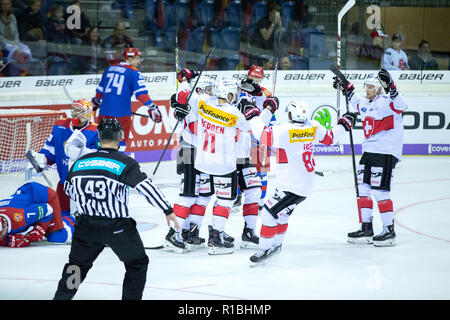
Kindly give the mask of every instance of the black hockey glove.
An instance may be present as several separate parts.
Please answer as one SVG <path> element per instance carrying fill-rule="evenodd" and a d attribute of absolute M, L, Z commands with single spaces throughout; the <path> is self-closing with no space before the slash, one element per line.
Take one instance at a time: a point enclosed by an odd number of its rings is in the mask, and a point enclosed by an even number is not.
<path fill-rule="evenodd" d="M 338 119 L 338 124 L 342 125 L 346 131 L 350 131 L 354 125 L 355 124 L 358 113 L 347 112 L 343 114 L 341 118 Z"/>
<path fill-rule="evenodd" d="M 179 102 L 175 108 L 174 115 L 177 120 L 182 121 L 189 113 L 191 108 L 190 107 L 188 104 L 181 104 Z"/>
<path fill-rule="evenodd" d="M 242 90 L 247 92 L 254 96 L 258 96 L 262 94 L 262 90 L 258 83 L 250 79 L 245 79 L 247 80 L 242 80 L 239 86 Z"/>
<path fill-rule="evenodd" d="M 259 116 L 260 112 L 259 108 L 254 104 L 250 101 L 246 99 L 241 99 L 241 100 L 238 105 L 238 108 L 243 115 L 245 116 L 246 120 L 249 120 L 256 116 Z"/>
<path fill-rule="evenodd" d="M 395 85 L 391 75 L 390 74 L 387 70 L 383 69 L 381 69 L 378 73 L 378 78 L 381 85 L 384 89 L 387 94 L 388 92 L 392 99 L 393 99 L 398 96 L 398 92 Z"/>
<path fill-rule="evenodd" d="M 279 106 L 279 102 L 278 98 L 273 96 L 270 96 L 264 101 L 263 106 L 264 108 L 269 109 L 269 111 L 273 114 L 277 110 Z"/>
<path fill-rule="evenodd" d="M 334 77 L 333 78 L 333 88 L 335 89 L 339 89 L 341 90 L 343 95 L 347 94 L 348 99 L 352 99 L 351 98 L 354 93 L 354 87 L 352 83 L 351 82 L 347 82 L 347 85 L 339 78 L 336 76 Z"/>

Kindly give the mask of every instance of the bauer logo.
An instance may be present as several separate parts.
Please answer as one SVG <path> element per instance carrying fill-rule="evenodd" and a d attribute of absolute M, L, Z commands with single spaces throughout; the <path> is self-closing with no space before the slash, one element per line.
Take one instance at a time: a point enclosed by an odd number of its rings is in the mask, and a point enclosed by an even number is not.
<path fill-rule="evenodd" d="M 289 133 L 290 143 L 300 142 L 304 142 L 313 141 L 315 137 L 315 134 L 317 127 L 312 127 L 314 128 L 304 129 L 293 129 L 289 130 Z"/>
<path fill-rule="evenodd" d="M 450 155 L 450 145 L 446 144 L 429 144 L 428 147 L 428 154 L 439 155 Z"/>
<path fill-rule="evenodd" d="M 200 105 L 198 111 L 198 113 L 206 119 L 224 126 L 232 127 L 236 124 L 238 117 L 234 115 L 215 108 L 205 104 L 203 101 L 200 101 Z"/>
<path fill-rule="evenodd" d="M 330 105 L 321 105 L 313 111 L 312 116 L 311 114 L 311 119 L 317 121 L 324 127 L 328 130 L 329 129 L 336 125 L 337 121 L 337 109 Z"/>

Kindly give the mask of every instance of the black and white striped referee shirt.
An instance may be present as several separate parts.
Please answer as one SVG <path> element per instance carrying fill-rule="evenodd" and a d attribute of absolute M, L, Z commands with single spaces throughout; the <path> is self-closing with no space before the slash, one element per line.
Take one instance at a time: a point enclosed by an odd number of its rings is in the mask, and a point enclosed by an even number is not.
<path fill-rule="evenodd" d="M 78 213 L 83 215 L 112 218 L 129 218 L 128 202 L 129 196 L 129 187 L 134 188 L 142 195 L 146 198 L 149 203 L 155 207 L 160 208 L 167 216 L 173 212 L 172 207 L 158 187 L 154 185 L 144 172 L 142 172 L 138 163 L 132 158 L 114 149 L 102 148 L 95 152 L 86 155 L 77 160 L 71 168 L 64 184 L 64 191 L 76 202 Z"/>

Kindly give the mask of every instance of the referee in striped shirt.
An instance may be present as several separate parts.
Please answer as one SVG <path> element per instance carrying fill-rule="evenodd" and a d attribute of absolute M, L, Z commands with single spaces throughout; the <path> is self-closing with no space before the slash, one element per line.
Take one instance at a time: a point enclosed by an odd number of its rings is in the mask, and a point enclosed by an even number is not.
<path fill-rule="evenodd" d="M 65 300 L 72 299 L 76 293 L 80 284 L 84 280 L 94 261 L 107 244 L 124 264 L 126 271 L 123 282 L 122 299 L 130 300 L 141 300 L 145 285 L 147 269 L 149 261 L 137 229 L 135 220 L 130 217 L 128 205 L 129 187 L 135 188 L 153 206 L 159 208 L 165 213 L 168 225 L 172 222 L 179 229 L 179 225 L 170 204 L 162 193 L 140 169 L 139 164 L 133 159 L 118 151 L 118 144 L 124 132 L 118 120 L 114 118 L 103 118 L 98 127 L 98 132 L 102 148 L 95 152 L 86 155 L 77 160 L 71 168 L 64 185 L 65 192 L 76 202 L 79 215 L 72 240 L 69 262 L 65 264 L 55 295 L 54 300 Z"/>

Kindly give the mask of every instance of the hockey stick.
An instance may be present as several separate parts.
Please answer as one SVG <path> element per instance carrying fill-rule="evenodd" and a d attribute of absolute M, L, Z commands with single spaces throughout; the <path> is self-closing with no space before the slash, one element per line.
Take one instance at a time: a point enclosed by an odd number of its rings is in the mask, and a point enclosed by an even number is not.
<path fill-rule="evenodd" d="M 356 1 L 354 0 L 349 0 L 339 12 L 338 14 L 337 37 L 337 59 L 336 63 L 339 70 L 341 69 L 341 22 L 344 15 L 354 6 Z M 337 90 L 337 116 L 339 119 L 340 115 L 340 98 L 339 87 Z"/>
<path fill-rule="evenodd" d="M 170 143 L 174 133 L 180 121 L 178 119 L 173 130 L 172 131 L 167 143 L 157 164 L 152 174 L 151 179 L 153 179 L 158 168 L 167 149 Z M 195 90 L 197 86 L 197 84 L 206 66 L 206 65 L 208 58 L 213 50 L 213 48 L 211 48 L 206 57 L 203 65 L 199 75 L 198 75 L 193 87 L 189 93 L 186 101 L 189 103 L 190 98 L 192 94 Z"/>
<path fill-rule="evenodd" d="M 352 161 L 354 181 L 355 191 L 357 200 L 358 214 L 359 218 L 359 222 L 362 223 L 361 211 L 359 205 L 359 197 L 360 199 L 357 180 L 356 168 L 356 164 L 353 138 L 352 129 L 350 129 L 349 132 L 351 152 L 352 154 Z M 331 67 L 330 65 L 330 70 L 341 80 L 344 86 L 344 92 L 346 103 L 346 109 L 348 113 L 349 111 L 349 104 L 347 92 L 347 87 L 348 81 L 345 77 L 343 73 L 339 70 L 337 66 L 333 65 Z M 338 87 L 338 93 L 339 91 L 339 85 Z"/>
<path fill-rule="evenodd" d="M 39 165 L 37 161 L 34 157 L 31 152 L 31 150 L 29 150 L 26 152 L 26 156 L 27 158 L 30 162 L 37 173 L 42 173 L 42 175 L 46 181 L 48 185 L 52 188 L 52 185 L 50 181 L 43 171 L 43 170 Z"/>

